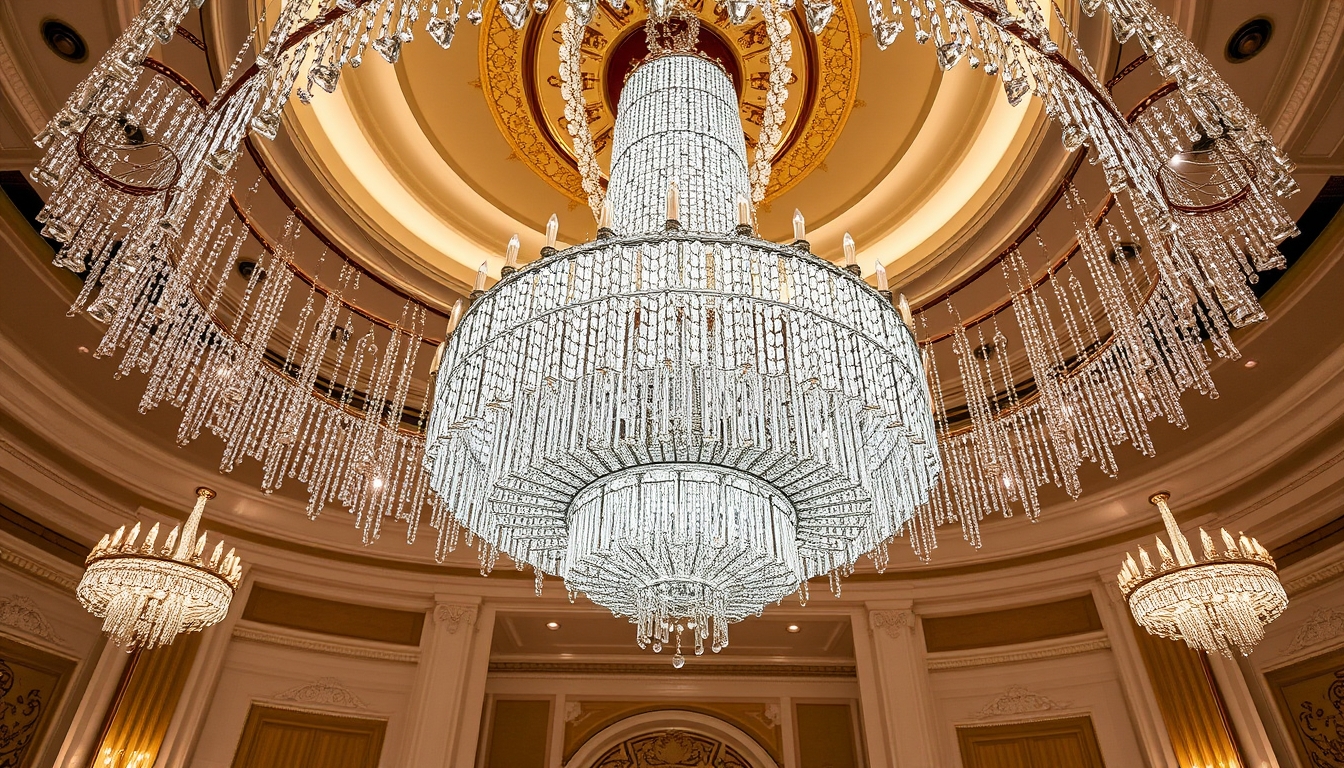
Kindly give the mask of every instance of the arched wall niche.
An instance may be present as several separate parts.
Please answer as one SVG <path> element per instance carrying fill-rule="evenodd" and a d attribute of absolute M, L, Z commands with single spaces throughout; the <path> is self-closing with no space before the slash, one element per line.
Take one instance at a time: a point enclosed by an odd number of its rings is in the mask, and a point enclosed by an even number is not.
<path fill-rule="evenodd" d="M 576 751 L 566 768 L 778 768 L 776 763 L 759 743 L 742 730 L 718 718 L 684 710 L 668 709 L 631 716 L 607 727 L 593 736 Z"/>

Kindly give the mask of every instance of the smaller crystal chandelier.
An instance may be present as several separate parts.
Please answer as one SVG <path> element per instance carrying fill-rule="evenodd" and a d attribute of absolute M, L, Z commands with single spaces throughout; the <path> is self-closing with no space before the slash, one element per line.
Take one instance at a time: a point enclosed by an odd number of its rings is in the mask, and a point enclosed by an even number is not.
<path fill-rule="evenodd" d="M 1254 539 L 1241 534 L 1238 539 L 1221 529 L 1224 551 L 1218 552 L 1214 539 L 1200 528 L 1204 560 L 1197 562 L 1184 535 L 1179 530 L 1167 502 L 1171 495 L 1163 490 L 1148 499 L 1159 508 L 1172 548 L 1168 549 L 1159 536 L 1155 541 L 1160 562 L 1155 565 L 1147 552 L 1140 546 L 1138 561 L 1127 553 L 1117 580 L 1136 621 L 1152 635 L 1183 640 L 1193 649 L 1230 655 L 1234 648 L 1246 656 L 1264 636 L 1264 626 L 1280 616 L 1287 606 L 1288 598 L 1278 579 L 1275 563 L 1267 550 Z"/>
<path fill-rule="evenodd" d="M 127 534 L 125 525 L 101 540 L 86 559 L 87 568 L 77 588 L 77 596 L 85 608 L 104 621 L 103 630 L 119 646 L 149 650 L 172 642 L 178 634 L 202 630 L 224 619 L 241 576 L 241 562 L 232 548 L 225 555 L 223 541 L 218 542 L 208 560 L 203 558 L 207 534 L 196 535 L 207 501 L 215 496 L 213 489 L 197 488 L 197 501 L 183 529 L 175 526 L 159 547 L 158 543 L 159 523 L 155 523 L 140 540 L 141 525 L 137 522 Z"/>

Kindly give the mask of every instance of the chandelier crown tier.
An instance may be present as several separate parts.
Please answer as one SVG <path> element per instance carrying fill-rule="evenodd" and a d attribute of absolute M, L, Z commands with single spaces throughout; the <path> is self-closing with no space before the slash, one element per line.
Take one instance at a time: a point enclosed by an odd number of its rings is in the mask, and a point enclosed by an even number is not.
<path fill-rule="evenodd" d="M 160 526 L 155 522 L 141 539 L 141 523 L 135 523 L 128 532 L 125 526 L 102 538 L 86 559 L 86 570 L 76 590 L 83 607 L 104 620 L 104 632 L 119 646 L 148 649 L 171 643 L 178 634 L 200 630 L 219 622 L 227 613 L 231 598 L 241 579 L 241 561 L 231 547 L 226 554 L 223 541 L 218 541 L 210 552 L 206 533 L 197 534 L 206 504 L 216 494 L 208 488 L 198 488 L 196 504 L 184 525 L 173 528 L 160 544 L 158 537 Z"/>
<path fill-rule="evenodd" d="M 1158 509 L 1170 542 L 1170 548 L 1158 537 L 1155 543 L 1159 554 L 1157 563 L 1142 546 L 1138 548 L 1139 558 L 1127 554 L 1118 577 L 1119 585 L 1137 622 L 1153 635 L 1184 640 L 1191 648 L 1230 656 L 1234 649 L 1246 656 L 1264 636 L 1264 627 L 1283 613 L 1288 603 L 1286 594 L 1278 579 L 1276 566 L 1269 552 L 1256 540 L 1243 534 L 1235 538 L 1224 529 L 1220 530 L 1222 552 L 1211 535 L 1199 529 L 1203 558 L 1197 560 L 1185 535 L 1181 533 L 1168 504 L 1170 494 L 1164 491 L 1149 498 Z"/>
<path fill-rule="evenodd" d="M 692 231 L 729 232 L 737 222 L 736 200 L 750 194 L 747 153 L 735 89 L 722 67 L 691 52 L 670 52 L 647 61 L 632 73 L 621 93 L 613 136 L 609 194 L 613 210 L 613 229 L 626 235 L 663 231 L 669 218 L 663 195 L 673 181 L 679 194 L 679 226 Z"/>

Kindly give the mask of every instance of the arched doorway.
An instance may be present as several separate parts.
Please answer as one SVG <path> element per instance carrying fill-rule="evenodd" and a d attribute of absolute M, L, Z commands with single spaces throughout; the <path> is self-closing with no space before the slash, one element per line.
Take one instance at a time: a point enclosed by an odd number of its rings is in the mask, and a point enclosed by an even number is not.
<path fill-rule="evenodd" d="M 596 734 L 578 749 L 568 764 L 568 768 L 777 768 L 758 742 L 744 732 L 723 720 L 697 713 L 679 710 L 662 710 L 637 715 L 618 722 Z"/>

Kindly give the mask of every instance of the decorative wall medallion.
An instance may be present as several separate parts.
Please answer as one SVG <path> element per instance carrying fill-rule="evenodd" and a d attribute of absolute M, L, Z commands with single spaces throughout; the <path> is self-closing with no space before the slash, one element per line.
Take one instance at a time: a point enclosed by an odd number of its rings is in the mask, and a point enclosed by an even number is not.
<path fill-rule="evenodd" d="M 884 631 L 890 638 L 897 639 L 903 630 L 913 633 L 915 625 L 915 617 L 912 611 L 874 611 L 870 613 L 870 626 L 875 630 L 879 629 Z"/>
<path fill-rule="evenodd" d="M 449 634 L 455 634 L 464 625 L 473 625 L 476 614 L 476 607 L 468 605 L 448 604 L 436 604 L 433 616 L 435 623 L 445 628 Z"/>
<path fill-rule="evenodd" d="M 59 646 L 64 646 L 65 642 L 54 630 L 46 618 L 31 599 L 26 596 L 15 594 L 8 598 L 0 598 L 0 624 L 13 628 L 23 633 L 42 639 Z M 4 768 L 5 763 L 0 762 L 0 768 Z"/>
<path fill-rule="evenodd" d="M 675 730 L 667 730 L 635 737 L 623 742 L 609 750 L 593 764 L 593 768 L 751 768 L 751 764 L 732 748 L 715 739 L 695 733 Z"/>
<path fill-rule="evenodd" d="M 1332 608 L 1318 608 L 1298 630 L 1287 650 L 1288 654 L 1344 637 L 1344 610 Z"/>
<path fill-rule="evenodd" d="M 767 704 L 758 712 L 750 712 L 751 716 L 758 720 L 769 728 L 776 728 L 780 725 L 781 715 L 779 704 Z"/>
<path fill-rule="evenodd" d="M 543 18 L 531 21 L 522 35 L 514 31 L 496 5 L 488 4 L 481 29 L 480 66 L 486 101 L 514 156 L 571 199 L 586 204 L 564 116 L 564 103 L 560 93 L 558 45 L 566 4 L 553 2 Z M 801 5 L 788 15 L 792 24 L 794 82 L 790 84 L 782 139 L 775 157 L 766 202 L 782 194 L 821 165 L 853 109 L 858 85 L 859 38 L 857 20 L 850 4 L 837 4 L 837 12 L 819 39 L 807 30 Z M 619 10 L 602 3 L 585 33 L 581 74 L 589 123 L 601 167 L 609 168 L 611 136 L 620 89 L 632 66 L 647 53 L 642 30 L 647 11 L 639 0 L 630 1 Z M 732 26 L 722 5 L 706 0 L 688 0 L 702 20 L 699 50 L 722 63 L 737 87 L 748 149 L 753 152 L 763 117 L 768 81 L 768 41 L 758 12 L 743 26 Z"/>
<path fill-rule="evenodd" d="M 1023 687 L 1014 685 L 989 702 L 974 715 L 975 719 L 985 719 L 1029 713 L 1054 711 L 1071 709 L 1072 704 L 1057 702 L 1044 695 L 1033 692 Z"/>
<path fill-rule="evenodd" d="M 358 710 L 367 710 L 368 706 L 339 680 L 332 677 L 323 677 L 311 683 L 296 687 L 276 695 L 273 699 L 300 704 L 330 706 Z"/>

